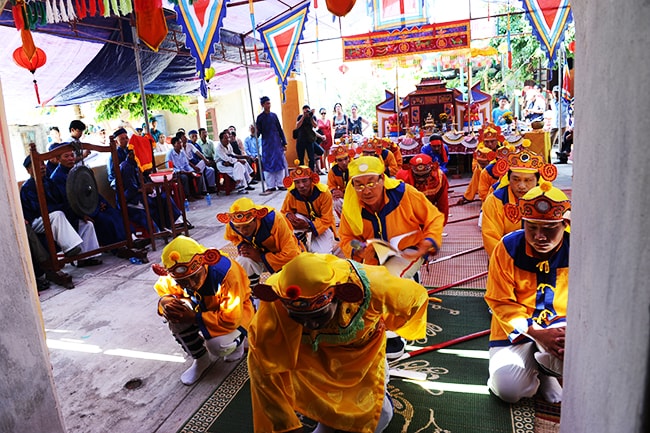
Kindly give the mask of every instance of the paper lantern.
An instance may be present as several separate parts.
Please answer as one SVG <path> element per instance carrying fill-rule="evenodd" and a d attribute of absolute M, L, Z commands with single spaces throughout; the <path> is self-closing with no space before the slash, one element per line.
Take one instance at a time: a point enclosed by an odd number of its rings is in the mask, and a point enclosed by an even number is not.
<path fill-rule="evenodd" d="M 349 70 L 349 67 L 347 65 L 343 64 L 344 65 L 339 66 L 339 68 L 338 68 L 341 73 L 344 74 Z"/>
<path fill-rule="evenodd" d="M 205 80 L 208 81 L 214 77 L 216 72 L 214 68 L 212 67 L 210 67 L 206 69 L 205 74 Z"/>
<path fill-rule="evenodd" d="M 327 9 L 334 15 L 337 16 L 342 17 L 348 14 L 351 10 L 355 4 L 356 0 L 326 0 Z"/>
<path fill-rule="evenodd" d="M 15 62 L 18 66 L 22 67 L 30 71 L 34 75 L 35 71 L 40 67 L 44 66 L 47 59 L 44 51 L 40 48 L 36 48 L 34 53 L 30 60 L 22 47 L 20 47 L 15 50 L 13 54 L 13 58 Z M 38 104 L 40 105 L 40 96 L 38 90 L 38 86 L 35 77 L 33 81 Z"/>

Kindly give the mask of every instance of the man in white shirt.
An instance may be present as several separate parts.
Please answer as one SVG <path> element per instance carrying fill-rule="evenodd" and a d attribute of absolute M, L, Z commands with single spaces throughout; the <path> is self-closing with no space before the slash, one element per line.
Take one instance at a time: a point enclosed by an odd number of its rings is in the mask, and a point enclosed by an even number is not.
<path fill-rule="evenodd" d="M 254 190 L 254 187 L 250 186 L 251 180 L 252 169 L 245 159 L 236 157 L 233 153 L 233 150 L 229 142 L 230 134 L 228 130 L 224 130 L 219 135 L 219 142 L 216 146 L 215 151 L 215 159 L 219 172 L 227 174 L 232 177 L 236 184 L 238 193 L 246 193 L 246 191 Z"/>

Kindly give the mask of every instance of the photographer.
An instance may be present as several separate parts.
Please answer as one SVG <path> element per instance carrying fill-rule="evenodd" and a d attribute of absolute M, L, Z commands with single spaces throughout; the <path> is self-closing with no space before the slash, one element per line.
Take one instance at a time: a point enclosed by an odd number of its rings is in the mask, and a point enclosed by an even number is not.
<path fill-rule="evenodd" d="M 294 138 L 296 138 L 296 153 L 301 165 L 304 165 L 304 153 L 307 152 L 308 160 L 309 160 L 308 165 L 311 170 L 315 172 L 315 163 L 314 144 L 316 137 L 314 130 L 317 126 L 314 109 L 310 109 L 309 105 L 303 105 L 303 114 L 298 116 L 294 133 Z"/>

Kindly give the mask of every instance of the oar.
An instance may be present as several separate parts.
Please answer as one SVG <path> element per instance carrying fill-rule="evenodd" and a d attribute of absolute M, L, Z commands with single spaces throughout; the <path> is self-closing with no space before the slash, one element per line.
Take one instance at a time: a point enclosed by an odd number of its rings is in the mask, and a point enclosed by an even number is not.
<path fill-rule="evenodd" d="M 477 247 L 462 251 L 446 256 L 437 259 L 428 263 L 428 265 L 430 265 L 434 264 L 454 258 L 467 254 L 478 251 L 484 248 L 483 246 L 478 246 L 480 247 Z"/>
<path fill-rule="evenodd" d="M 469 220 L 476 219 L 480 216 L 477 214 L 478 215 L 474 215 L 467 217 L 448 221 L 447 224 L 450 224 L 465 221 Z"/>
<path fill-rule="evenodd" d="M 428 290 L 428 294 L 431 295 L 446 290 L 450 288 L 455 287 L 468 282 L 482 277 L 488 274 L 487 270 L 482 272 L 474 275 L 464 279 L 433 289 Z"/>
<path fill-rule="evenodd" d="M 406 353 L 395 361 L 400 361 L 416 356 L 434 351 L 454 345 L 460 343 L 478 338 L 489 334 L 491 330 L 487 329 L 482 331 L 477 332 L 456 338 L 429 346 L 413 351 Z"/>

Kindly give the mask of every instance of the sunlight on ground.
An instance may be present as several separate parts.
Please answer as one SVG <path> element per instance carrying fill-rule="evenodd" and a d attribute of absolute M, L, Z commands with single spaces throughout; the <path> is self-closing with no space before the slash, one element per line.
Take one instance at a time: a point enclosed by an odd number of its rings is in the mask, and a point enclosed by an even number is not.
<path fill-rule="evenodd" d="M 468 358 L 483 359 L 489 359 L 489 352 L 485 350 L 465 350 L 445 349 L 441 349 L 437 352 L 448 354 L 456 355 L 460 357 Z"/>
<path fill-rule="evenodd" d="M 47 345 L 50 350 L 61 350 L 88 353 L 102 354 L 112 356 L 118 356 L 132 358 L 181 363 L 185 363 L 185 356 L 180 356 L 170 355 L 148 352 L 128 350 L 129 349 L 115 349 L 103 350 L 100 346 L 87 344 L 80 340 L 66 339 L 57 340 L 48 338 L 46 341 Z"/>
<path fill-rule="evenodd" d="M 487 385 L 474 385 L 462 384 L 428 381 L 404 380 L 417 385 L 427 390 L 434 390 L 474 394 L 478 394 L 489 395 L 489 391 Z"/>

